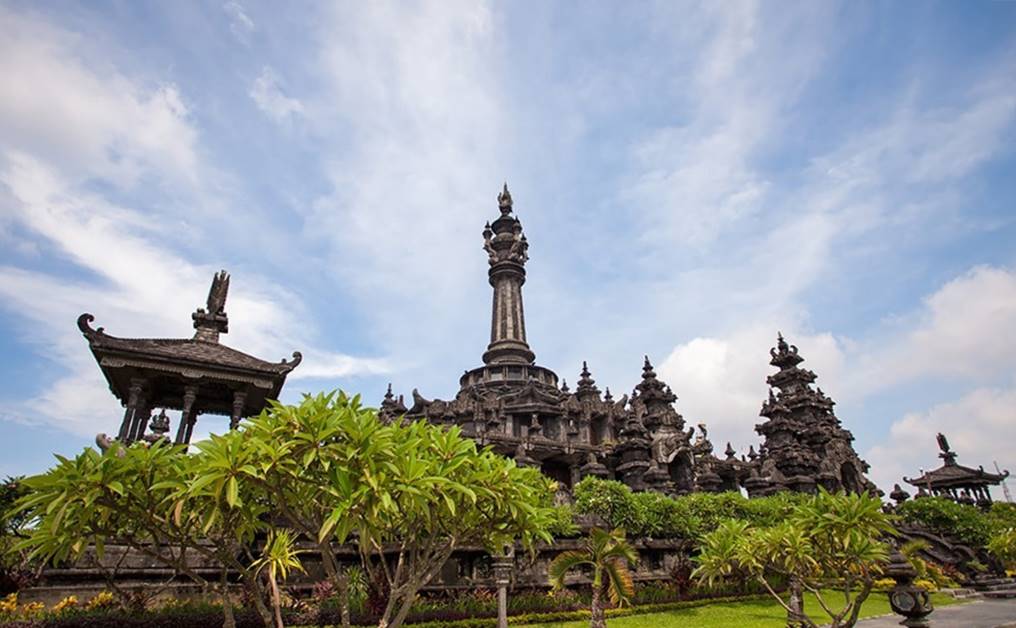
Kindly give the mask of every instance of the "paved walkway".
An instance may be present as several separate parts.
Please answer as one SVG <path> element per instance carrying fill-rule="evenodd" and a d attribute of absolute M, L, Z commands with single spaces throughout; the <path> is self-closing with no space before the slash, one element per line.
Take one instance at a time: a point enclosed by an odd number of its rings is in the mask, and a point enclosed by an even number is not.
<path fill-rule="evenodd" d="M 983 600 L 937 608 L 929 617 L 932 628 L 1016 628 L 1016 598 L 1005 600 Z M 856 628 L 898 628 L 903 617 L 893 615 L 858 621 Z"/>

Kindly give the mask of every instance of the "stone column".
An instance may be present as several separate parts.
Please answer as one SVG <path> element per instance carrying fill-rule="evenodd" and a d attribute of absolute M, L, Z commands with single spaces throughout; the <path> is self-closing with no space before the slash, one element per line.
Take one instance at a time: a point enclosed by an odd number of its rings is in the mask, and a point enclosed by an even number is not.
<path fill-rule="evenodd" d="M 132 422 L 129 439 L 132 442 L 142 439 L 147 428 L 151 413 L 151 408 L 146 396 L 142 395 L 138 408 L 135 412 Z"/>
<path fill-rule="evenodd" d="M 237 428 L 242 417 L 247 393 L 243 391 L 235 391 L 233 396 L 232 411 L 230 422 L 230 430 L 233 430 Z"/>
<path fill-rule="evenodd" d="M 189 443 L 194 423 L 196 420 L 193 410 L 193 406 L 197 395 L 197 386 L 191 385 L 185 387 L 183 399 L 183 407 L 177 433 L 175 444 L 182 444 Z"/>
<path fill-rule="evenodd" d="M 138 408 L 143 390 L 144 379 L 138 378 L 132 378 L 127 405 L 123 420 L 118 435 L 118 440 L 124 443 L 129 443 L 131 439 L 131 431 L 135 413 Z"/>
<path fill-rule="evenodd" d="M 507 619 L 507 588 L 510 584 L 511 580 L 511 572 L 514 564 L 513 555 L 513 551 L 509 551 L 507 555 L 495 557 L 493 564 L 495 583 L 498 589 L 498 628 L 507 628 L 508 624 Z"/>

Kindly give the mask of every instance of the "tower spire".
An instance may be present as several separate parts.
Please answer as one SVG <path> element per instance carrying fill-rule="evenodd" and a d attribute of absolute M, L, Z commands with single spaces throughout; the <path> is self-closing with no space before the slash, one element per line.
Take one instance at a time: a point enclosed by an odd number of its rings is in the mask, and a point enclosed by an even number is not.
<path fill-rule="evenodd" d="M 490 267 L 488 272 L 489 282 L 493 289 L 491 328 L 491 339 L 483 358 L 485 364 L 515 363 L 534 364 L 535 356 L 527 342 L 521 289 L 526 277 L 525 264 L 528 260 L 528 244 L 518 218 L 512 215 L 513 201 L 506 183 L 497 198 L 501 215 L 483 229 L 484 249 L 487 253 Z"/>

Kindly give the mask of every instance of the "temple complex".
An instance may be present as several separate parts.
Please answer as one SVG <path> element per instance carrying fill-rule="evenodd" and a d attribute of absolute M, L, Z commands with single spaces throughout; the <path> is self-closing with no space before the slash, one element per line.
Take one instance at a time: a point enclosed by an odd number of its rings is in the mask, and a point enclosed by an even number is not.
<path fill-rule="evenodd" d="M 409 405 L 389 387 L 378 411 L 383 421 L 424 419 L 434 424 L 460 427 L 464 434 L 523 465 L 535 467 L 559 482 L 564 493 L 586 476 L 619 480 L 636 491 L 651 490 L 674 496 L 694 492 L 747 491 L 751 497 L 785 490 L 813 492 L 818 488 L 874 493 L 876 487 L 862 475 L 869 469 L 852 448 L 852 436 L 833 414 L 833 401 L 811 386 L 817 376 L 799 365 L 798 349 L 779 336 L 769 362 L 780 370 L 767 378 L 771 390 L 760 414 L 768 420 L 755 428 L 765 439 L 758 451 L 738 458 L 729 442 L 721 457 L 716 455 L 704 423 L 690 428 L 675 407 L 678 395 L 658 376 L 647 355 L 643 360 L 641 379 L 631 392 L 615 399 L 608 387 L 601 391 L 584 361 L 573 392 L 553 370 L 538 364 L 527 338 L 523 295 L 529 246 L 520 221 L 514 214 L 512 196 L 505 185 L 497 198 L 499 215 L 482 230 L 492 294 L 490 340 L 478 366 L 464 372 L 453 400 L 427 399 L 414 389 Z M 198 416 L 209 413 L 228 416 L 231 430 L 245 417 L 255 415 L 280 394 L 288 373 L 300 363 L 301 355 L 294 351 L 292 361 L 268 362 L 222 345 L 218 338 L 229 330 L 225 306 L 230 277 L 223 271 L 214 276 L 206 305 L 192 314 L 195 333 L 191 339 L 132 339 L 115 337 L 92 327 L 92 314 L 82 314 L 77 322 L 113 393 L 126 408 L 115 440 L 125 443 L 166 438 L 171 429 L 166 409 L 180 411 L 174 442 L 189 444 Z M 104 448 L 113 440 L 101 433 L 96 440 Z"/>
<path fill-rule="evenodd" d="M 957 454 L 951 449 L 945 435 L 938 433 L 937 440 L 940 451 L 938 455 L 943 461 L 943 465 L 936 469 L 926 472 L 922 471 L 918 478 L 903 478 L 906 482 L 918 488 L 918 497 L 930 495 L 944 497 L 960 503 L 989 507 L 992 502 L 990 487 L 999 485 L 1009 476 L 1009 472 L 993 473 L 984 470 L 983 465 L 976 469 L 960 465 L 956 461 Z M 906 499 L 905 492 L 896 485 L 896 491 L 902 499 L 896 499 L 901 503 Z"/>
<path fill-rule="evenodd" d="M 834 402 L 819 389 L 812 389 L 811 385 L 816 379 L 816 373 L 798 366 L 803 360 L 796 346 L 788 344 L 779 333 L 776 347 L 770 350 L 771 364 L 780 370 L 766 378 L 770 388 L 768 398 L 763 404 L 760 414 L 768 420 L 756 426 L 756 431 L 765 439 L 756 458 L 752 459 L 749 474 L 743 483 L 750 496 L 768 495 L 783 489 L 810 493 L 820 486 L 830 491 L 863 492 L 876 492 L 876 487 L 863 476 L 870 466 L 858 457 L 852 446 L 853 435 L 842 427 L 833 410 Z"/>
<path fill-rule="evenodd" d="M 678 400 L 671 387 L 659 379 L 648 357 L 644 357 L 641 380 L 631 393 L 615 400 L 608 387 L 601 393 L 585 361 L 573 392 L 553 370 L 538 364 L 527 339 L 522 292 L 529 246 L 520 221 L 513 213 L 513 201 L 506 185 L 498 196 L 499 215 L 483 229 L 483 247 L 488 255 L 488 278 L 493 291 L 490 340 L 480 366 L 466 371 L 460 378 L 458 394 L 451 400 L 427 399 L 414 389 L 410 406 L 389 387 L 379 409 L 383 420 L 424 419 L 436 424 L 460 426 L 464 434 L 523 465 L 537 467 L 568 489 L 586 475 L 619 480 L 633 489 L 680 495 L 696 491 L 737 491 L 743 485 L 751 495 L 765 495 L 781 490 L 814 492 L 817 486 L 859 492 L 876 490 L 863 474 L 868 468 L 852 449 L 852 435 L 841 427 L 832 410 L 833 402 L 820 391 L 810 389 L 816 374 L 796 367 L 802 360 L 780 335 L 770 362 L 781 370 L 768 378 L 769 384 L 780 390 L 778 398 L 772 392 L 761 413 L 770 420 L 756 428 L 766 439 L 757 455 L 752 448 L 749 459 L 737 457 L 729 442 L 721 458 L 715 455 L 704 424 L 689 428 L 673 404 Z"/>
<path fill-rule="evenodd" d="M 301 361 L 300 352 L 293 352 L 293 361 L 267 362 L 221 344 L 220 335 L 228 332 L 228 317 L 224 309 L 229 285 L 229 275 L 223 271 L 214 275 L 205 308 L 198 308 L 192 315 L 195 334 L 191 339 L 143 339 L 121 338 L 107 334 L 102 327 L 92 329 L 93 315 L 84 312 L 78 319 L 78 325 L 113 393 L 126 408 L 116 438 L 121 443 L 166 438 L 171 428 L 166 409 L 180 411 L 174 443 L 189 444 L 198 417 L 204 413 L 228 416 L 230 429 L 234 429 L 242 418 L 260 413 L 269 399 L 277 399 L 287 376 Z M 111 439 L 103 433 L 96 438 L 100 447 L 107 447 Z M 152 413 L 157 407 L 163 410 L 152 420 Z"/>

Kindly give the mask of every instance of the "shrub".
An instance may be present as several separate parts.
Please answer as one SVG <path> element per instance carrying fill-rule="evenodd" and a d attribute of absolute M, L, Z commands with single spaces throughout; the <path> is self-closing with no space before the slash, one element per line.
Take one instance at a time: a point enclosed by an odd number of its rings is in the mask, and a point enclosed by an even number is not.
<path fill-rule="evenodd" d="M 937 497 L 927 497 L 908 501 L 902 504 L 897 511 L 904 522 L 920 525 L 936 533 L 975 547 L 984 547 L 990 536 L 990 527 L 987 517 L 974 506 L 959 504 L 945 498 Z M 1000 509 L 1001 517 L 1008 516 L 1004 510 Z"/>

